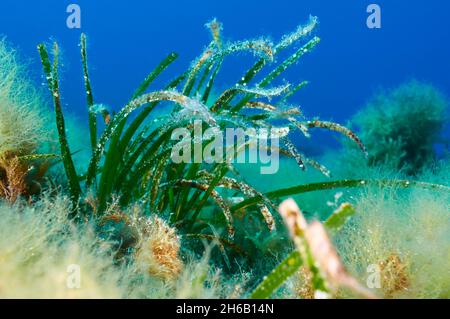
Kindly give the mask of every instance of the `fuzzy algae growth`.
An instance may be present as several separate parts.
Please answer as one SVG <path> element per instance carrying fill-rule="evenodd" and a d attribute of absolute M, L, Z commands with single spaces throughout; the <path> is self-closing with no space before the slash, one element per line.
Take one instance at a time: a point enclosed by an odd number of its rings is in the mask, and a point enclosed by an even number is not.
<path fill-rule="evenodd" d="M 289 98 L 308 83 L 277 85 L 281 75 L 317 46 L 321 40 L 312 34 L 318 24 L 316 16 L 276 43 L 263 39 L 232 42 L 223 41 L 223 25 L 215 19 L 206 25 L 211 33 L 212 41 L 186 71 L 162 88 L 149 91 L 153 81 L 177 59 L 177 53 L 168 54 L 130 95 L 130 101 L 114 115 L 97 105 L 89 73 L 86 35 L 81 36 L 81 59 L 86 92 L 89 138 L 83 147 L 92 151 L 87 168 L 75 157 L 78 150 L 70 130 L 72 117 L 64 114 L 61 104 L 58 56 L 58 44 L 54 44 L 51 55 L 44 44 L 38 47 L 53 106 L 54 122 L 45 104 L 46 99 L 24 80 L 26 74 L 4 42 L 0 42 L 0 238 L 0 297 L 101 298 L 324 298 L 364 297 L 368 298 L 423 297 L 448 298 L 449 214 L 448 158 L 442 159 L 439 170 L 434 156 L 421 161 L 421 171 L 407 177 L 393 174 L 385 159 L 378 161 L 391 138 L 381 139 L 369 125 L 376 124 L 379 111 L 374 108 L 358 121 L 367 128 L 360 137 L 350 129 L 334 122 L 306 118 L 298 107 L 289 104 Z M 194 120 L 201 120 L 204 127 L 221 130 L 228 127 L 277 128 L 280 133 L 280 147 L 270 150 L 283 156 L 281 171 L 267 179 L 229 161 L 214 163 L 176 163 L 170 159 L 175 144 L 171 137 L 173 130 L 181 127 L 190 132 L 195 129 Z M 338 156 L 331 151 L 320 161 L 307 157 L 291 138 L 294 133 L 310 139 L 314 129 L 323 129 L 340 134 L 356 146 L 343 149 L 344 155 Z M 257 61 L 237 82 L 220 93 L 215 84 L 225 58 L 240 52 L 253 54 Z M 419 117 L 421 100 L 438 105 L 429 117 L 432 122 L 446 107 L 444 99 L 423 86 L 418 100 L 402 98 L 411 94 L 407 86 L 389 96 L 394 111 L 407 102 L 417 106 L 409 117 Z M 67 269 L 74 264 L 81 270 L 81 289 L 73 290 L 67 281 Z M 384 119 L 386 125 L 407 127 L 408 121 L 396 114 Z M 378 270 L 380 287 L 366 284 L 368 268 Z M 431 151 L 434 138 L 421 139 L 422 150 Z M 404 148 L 416 138 L 411 134 L 410 142 L 405 137 L 397 147 Z M 277 54 L 290 48 L 292 52 L 283 61 Z M 159 103 L 164 103 L 166 112 L 154 114 Z M 348 175 L 349 160 L 338 162 L 338 158 L 356 160 Z M 49 123 L 54 127 L 52 137 L 44 134 Z M 302 211 L 293 200 L 283 200 L 294 195 Z M 425 168 L 435 162 L 434 172 Z M 354 148 L 363 156 L 354 157 Z"/>

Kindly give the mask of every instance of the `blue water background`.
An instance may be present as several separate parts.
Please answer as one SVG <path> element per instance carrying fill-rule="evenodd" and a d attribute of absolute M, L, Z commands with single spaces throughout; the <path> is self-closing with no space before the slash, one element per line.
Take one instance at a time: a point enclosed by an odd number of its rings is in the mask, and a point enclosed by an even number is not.
<path fill-rule="evenodd" d="M 89 38 L 90 68 L 96 102 L 106 104 L 116 110 L 126 103 L 135 88 L 154 66 L 171 51 L 179 52 L 180 58 L 155 84 L 154 88 L 158 88 L 186 68 L 210 41 L 210 36 L 203 24 L 216 16 L 224 25 L 224 35 L 227 40 L 242 40 L 266 35 L 276 41 L 284 34 L 295 29 L 297 25 L 306 22 L 310 14 L 319 16 L 320 26 L 317 32 L 322 41 L 312 54 L 308 54 L 296 67 L 284 74 L 284 78 L 293 83 L 308 79 L 311 84 L 292 98 L 292 103 L 301 105 L 307 115 L 344 122 L 361 107 L 378 88 L 395 86 L 406 80 L 413 78 L 430 82 L 450 95 L 450 0 L 370 0 L 335 1 L 319 0 L 262 0 L 258 1 L 230 0 L 151 1 L 147 0 L 110 1 L 106 0 L 38 0 L 1 0 L 0 5 L 0 34 L 6 35 L 8 40 L 18 48 L 22 56 L 29 60 L 34 80 L 38 83 L 43 83 L 36 47 L 39 42 L 57 40 L 63 50 L 62 90 L 65 110 L 71 110 L 83 118 L 87 116 L 78 45 L 80 32 L 86 32 Z M 227 88 L 239 79 L 245 67 L 250 66 L 255 58 L 250 55 L 229 58 L 219 77 L 220 88 Z M 366 6 L 374 1 L 382 7 L 382 29 L 371 30 L 366 27 Z M 72 30 L 66 27 L 66 6 L 71 3 L 80 4 L 82 12 L 82 30 Z"/>

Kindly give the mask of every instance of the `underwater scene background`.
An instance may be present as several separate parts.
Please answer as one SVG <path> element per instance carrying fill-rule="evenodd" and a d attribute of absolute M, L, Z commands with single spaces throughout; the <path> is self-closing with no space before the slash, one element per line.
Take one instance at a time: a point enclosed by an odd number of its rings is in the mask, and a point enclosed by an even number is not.
<path fill-rule="evenodd" d="M 0 298 L 408 298 L 450 298 L 450 164 L 449 160 L 450 32 L 448 25 L 449 2 L 442 0 L 386 1 L 269 0 L 253 1 L 153 1 L 59 0 L 23 1 L 1 0 L 0 9 L 0 97 Z M 174 143 L 173 132 L 196 134 L 197 119 L 201 130 L 212 128 L 219 131 L 238 127 L 271 130 L 267 156 L 278 161 L 274 172 L 262 174 L 266 162 L 175 161 L 174 153 L 209 141 Z M 256 141 L 264 140 L 265 133 L 258 132 Z"/>

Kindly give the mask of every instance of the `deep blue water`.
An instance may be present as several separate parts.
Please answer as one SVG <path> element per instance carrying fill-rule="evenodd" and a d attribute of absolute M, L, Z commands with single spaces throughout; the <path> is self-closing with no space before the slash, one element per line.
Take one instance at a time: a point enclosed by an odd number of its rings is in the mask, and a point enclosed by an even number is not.
<path fill-rule="evenodd" d="M 57 40 L 63 49 L 63 94 L 66 107 L 84 116 L 85 106 L 78 45 L 80 32 L 88 33 L 91 73 L 96 101 L 117 109 L 126 102 L 137 85 L 158 62 L 171 51 L 179 52 L 180 58 L 161 80 L 168 80 L 186 68 L 211 39 L 203 24 L 216 16 L 224 25 L 225 39 L 236 40 L 268 35 L 276 41 L 283 35 L 306 21 L 310 14 L 318 16 L 321 23 L 317 33 L 322 39 L 322 43 L 297 66 L 284 75 L 292 83 L 307 79 L 312 83 L 293 98 L 293 102 L 300 104 L 308 115 L 344 122 L 360 108 L 377 88 L 395 86 L 411 78 L 429 81 L 450 95 L 450 0 L 355 0 L 351 1 L 301 0 L 265 0 L 255 1 L 233 0 L 181 0 L 165 1 L 143 0 L 69 0 L 0 0 L 0 31 L 31 63 L 36 80 L 42 82 L 40 66 L 35 48 L 39 42 Z M 245 55 L 241 60 L 232 57 L 219 78 L 224 88 L 233 84 L 242 75 L 243 69 L 237 66 L 250 65 L 253 58 Z M 75 30 L 66 28 L 66 6 L 71 3 L 80 4 L 82 12 L 82 30 Z M 382 29 L 368 29 L 366 25 L 366 6 L 371 3 L 378 3 L 382 9 Z"/>

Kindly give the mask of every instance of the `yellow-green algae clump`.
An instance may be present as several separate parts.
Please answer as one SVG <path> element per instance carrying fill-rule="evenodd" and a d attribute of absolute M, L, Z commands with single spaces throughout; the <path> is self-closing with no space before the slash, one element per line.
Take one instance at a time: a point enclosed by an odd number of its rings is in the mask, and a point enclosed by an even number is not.
<path fill-rule="evenodd" d="M 44 103 L 42 97 L 28 80 L 25 68 L 18 63 L 16 53 L 10 49 L 5 41 L 1 39 L 0 44 L 0 156 L 4 156 L 10 154 L 19 156 L 31 154 L 45 142 L 48 140 L 48 134 L 45 129 L 45 117 L 42 110 Z"/>
<path fill-rule="evenodd" d="M 32 155 L 50 141 L 50 134 L 46 127 L 46 116 L 43 99 L 39 93 L 27 79 L 26 69 L 19 63 L 16 52 L 9 48 L 5 40 L 0 40 L 0 196 L 12 202 L 16 201 L 19 196 L 29 196 L 39 191 L 40 186 L 36 183 L 31 183 L 30 180 L 40 180 L 48 168 L 44 165 L 35 166 L 33 173 L 30 163 L 21 159 L 24 156 Z"/>

